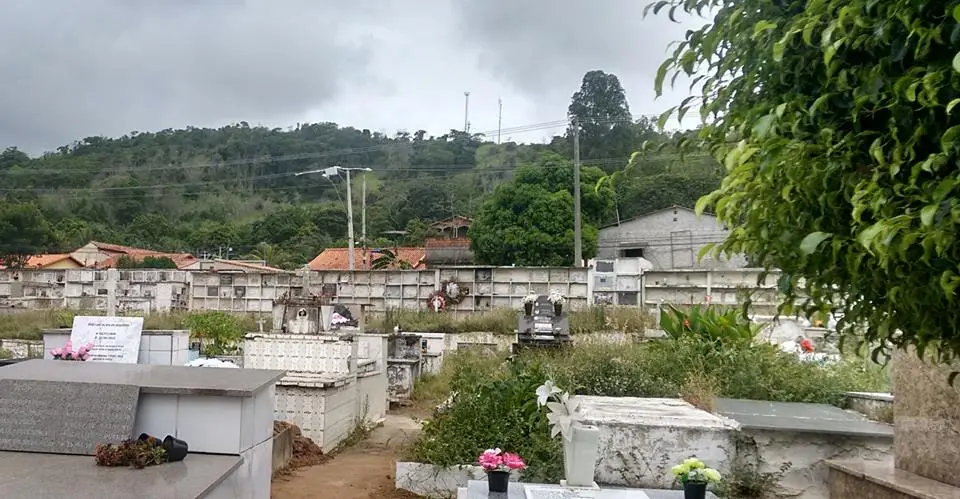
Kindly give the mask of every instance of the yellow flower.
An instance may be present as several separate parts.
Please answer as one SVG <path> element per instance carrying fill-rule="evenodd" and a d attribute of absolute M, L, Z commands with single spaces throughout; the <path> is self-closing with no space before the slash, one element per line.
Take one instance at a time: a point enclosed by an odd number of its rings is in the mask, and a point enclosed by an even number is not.
<path fill-rule="evenodd" d="M 702 471 L 703 475 L 707 478 L 708 481 L 713 482 L 720 482 L 722 478 L 720 473 L 716 470 L 711 468 L 707 468 Z"/>
<path fill-rule="evenodd" d="M 687 458 L 682 464 L 690 469 L 700 469 L 705 467 L 705 464 L 697 458 Z"/>
<path fill-rule="evenodd" d="M 688 472 L 689 468 L 686 466 L 682 464 L 674 466 L 671 470 L 672 474 L 675 476 L 679 477 Z"/>

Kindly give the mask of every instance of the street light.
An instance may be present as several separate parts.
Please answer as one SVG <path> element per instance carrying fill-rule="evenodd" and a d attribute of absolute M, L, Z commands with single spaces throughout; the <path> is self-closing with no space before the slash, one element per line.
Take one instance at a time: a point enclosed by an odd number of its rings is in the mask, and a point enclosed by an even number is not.
<path fill-rule="evenodd" d="M 351 181 L 350 171 L 356 171 L 369 172 L 373 170 L 369 168 L 348 168 L 337 165 L 328 168 L 295 173 L 295 176 L 320 173 L 328 179 L 339 174 L 342 170 L 346 175 L 347 203 L 348 229 L 348 263 L 350 272 L 355 270 L 355 249 L 353 217 Z"/>

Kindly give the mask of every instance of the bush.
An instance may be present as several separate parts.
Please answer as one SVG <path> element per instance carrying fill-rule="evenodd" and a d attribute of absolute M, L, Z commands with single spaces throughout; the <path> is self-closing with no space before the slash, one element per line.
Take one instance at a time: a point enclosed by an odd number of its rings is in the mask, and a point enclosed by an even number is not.
<path fill-rule="evenodd" d="M 221 311 L 211 311 L 190 314 L 185 321 L 185 325 L 191 329 L 191 337 L 201 340 L 201 350 L 208 355 L 221 355 L 234 352 L 237 344 L 243 337 L 245 332 L 242 321 L 236 316 Z"/>
<path fill-rule="evenodd" d="M 556 482 L 562 477 L 562 463 L 563 463 L 560 441 L 551 437 L 546 414 L 537 407 L 535 389 L 547 379 L 546 373 L 536 364 L 512 361 L 502 368 L 494 371 L 493 375 L 485 381 L 473 381 L 475 373 L 467 369 L 454 378 L 453 388 L 458 393 L 452 406 L 426 425 L 412 451 L 412 459 L 446 466 L 474 463 L 482 450 L 497 447 L 521 455 L 530 466 L 522 473 L 525 481 Z M 502 379 L 496 376 L 496 371 L 507 374 Z"/>

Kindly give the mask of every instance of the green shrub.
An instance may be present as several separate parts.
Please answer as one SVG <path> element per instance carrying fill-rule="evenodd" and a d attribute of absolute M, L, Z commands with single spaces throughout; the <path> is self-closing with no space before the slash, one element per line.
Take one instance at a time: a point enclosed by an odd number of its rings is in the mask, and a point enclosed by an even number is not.
<path fill-rule="evenodd" d="M 716 307 L 695 305 L 685 310 L 669 305 L 661 316 L 660 327 L 671 338 L 676 340 L 685 337 L 690 337 L 711 343 L 729 346 L 737 344 L 747 344 L 752 343 L 762 329 L 762 325 L 754 323 L 744 318 L 740 312 L 734 309 L 723 309 Z"/>
<path fill-rule="evenodd" d="M 243 337 L 245 332 L 242 321 L 238 317 L 228 313 L 217 311 L 191 313 L 185 320 L 185 325 L 190 328 L 192 338 L 200 339 L 202 353 L 209 355 L 221 355 L 235 352 L 237 344 Z"/>
<path fill-rule="evenodd" d="M 7 349 L 1 348 L 0 349 L 0 360 L 5 360 L 12 359 L 13 357 L 13 352 Z"/>
<path fill-rule="evenodd" d="M 562 476 L 562 453 L 560 441 L 551 437 L 546 415 L 537 405 L 535 391 L 548 377 L 539 365 L 515 360 L 498 370 L 507 374 L 502 378 L 494 376 L 484 381 L 476 381 L 472 371 L 467 370 L 454 377 L 453 387 L 458 393 L 452 406 L 426 425 L 412 451 L 412 458 L 417 461 L 446 466 L 474 463 L 484 449 L 497 447 L 521 455 L 529 465 L 522 475 L 526 481 L 557 482 Z"/>

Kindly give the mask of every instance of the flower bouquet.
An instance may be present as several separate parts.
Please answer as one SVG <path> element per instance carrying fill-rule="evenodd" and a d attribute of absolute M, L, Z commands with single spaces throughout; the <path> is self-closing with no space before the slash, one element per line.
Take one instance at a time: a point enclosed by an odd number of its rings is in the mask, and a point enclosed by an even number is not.
<path fill-rule="evenodd" d="M 526 468 L 524 460 L 518 455 L 514 453 L 507 453 L 503 452 L 498 448 L 485 450 L 478 458 L 478 464 L 488 473 L 488 483 L 490 492 L 507 492 L 509 482 L 510 472 L 514 470 L 522 470 Z"/>
<path fill-rule="evenodd" d="M 705 499 L 707 484 L 720 482 L 722 478 L 720 473 L 716 470 L 708 467 L 700 460 L 692 457 L 675 466 L 671 470 L 672 474 L 683 484 L 685 499 Z"/>
<path fill-rule="evenodd" d="M 553 290 L 548 297 L 548 301 L 554 306 L 555 315 L 559 316 L 562 312 L 562 308 L 565 301 L 565 297 L 559 291 Z"/>
<path fill-rule="evenodd" d="M 87 361 L 90 355 L 90 350 L 94 347 L 93 343 L 82 345 L 74 351 L 72 343 L 69 339 L 62 348 L 55 348 L 50 351 L 51 354 L 55 360 L 80 361 Z"/>
<path fill-rule="evenodd" d="M 532 292 L 526 296 L 522 299 L 522 303 L 524 307 L 525 315 L 528 316 L 532 315 L 534 304 L 536 303 L 538 296 Z"/>

